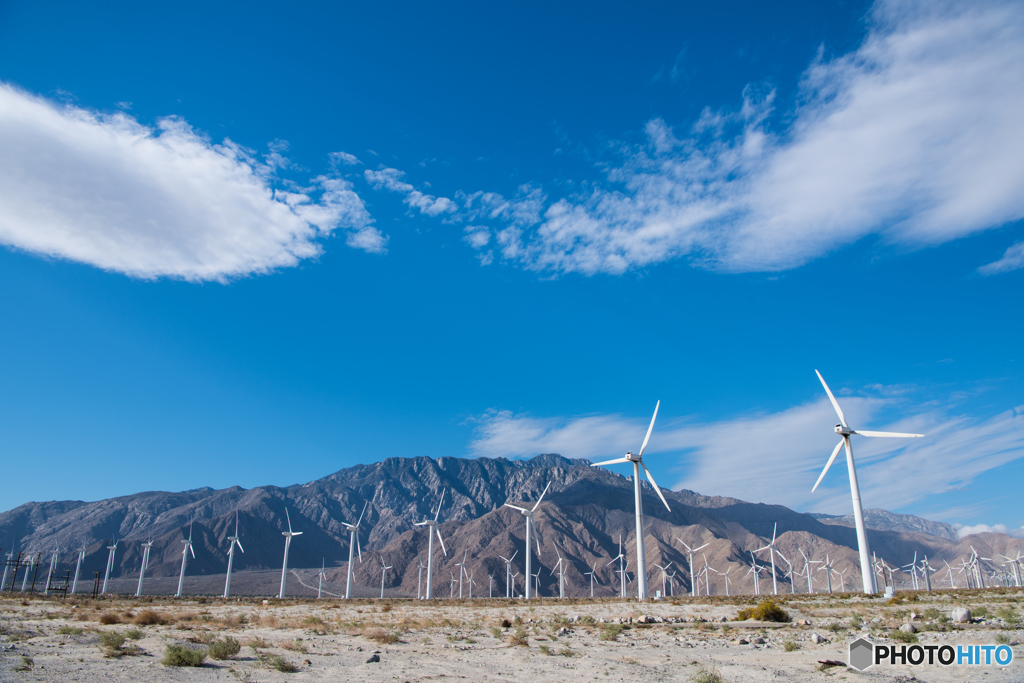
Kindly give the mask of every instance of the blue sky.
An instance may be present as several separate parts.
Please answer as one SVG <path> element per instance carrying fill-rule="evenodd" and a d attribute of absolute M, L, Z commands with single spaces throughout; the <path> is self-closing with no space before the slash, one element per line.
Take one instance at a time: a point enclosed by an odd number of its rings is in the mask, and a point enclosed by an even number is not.
<path fill-rule="evenodd" d="M 813 496 L 811 488 L 833 445 L 835 418 L 813 370 L 822 370 L 855 427 L 924 432 L 924 440 L 855 444 L 865 504 L 970 525 L 1024 526 L 1018 502 L 1024 471 L 1022 339 L 1024 266 L 1024 16 L 1018 3 L 866 3 L 626 5 L 458 4 L 175 6 L 9 3 L 0 6 L 0 304 L 2 509 L 31 500 L 96 499 L 144 490 L 302 483 L 353 464 L 397 456 L 613 456 L 638 447 L 657 399 L 663 403 L 647 459 L 661 485 L 840 514 L 851 509 L 845 472 L 836 467 Z"/>

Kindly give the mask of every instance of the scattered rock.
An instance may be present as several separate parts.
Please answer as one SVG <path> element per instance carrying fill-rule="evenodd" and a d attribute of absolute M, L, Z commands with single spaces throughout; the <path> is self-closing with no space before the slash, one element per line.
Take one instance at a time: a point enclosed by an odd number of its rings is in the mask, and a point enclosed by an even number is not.
<path fill-rule="evenodd" d="M 969 609 L 961 607 L 952 610 L 950 618 L 954 623 L 969 623 L 971 620 L 971 613 Z"/>
<path fill-rule="evenodd" d="M 728 621 L 727 617 L 723 617 L 725 616 L 721 617 L 719 621 L 722 623 L 726 623 Z"/>
<path fill-rule="evenodd" d="M 378 654 L 373 654 L 367 661 L 366 663 L 373 663 L 380 662 L 380 658 Z"/>
<path fill-rule="evenodd" d="M 564 636 L 568 635 L 572 633 L 573 632 L 568 629 L 569 628 L 563 627 L 557 631 L 557 635 L 560 636 Z"/>
<path fill-rule="evenodd" d="M 809 638 L 812 643 L 817 644 L 828 643 L 827 639 L 816 633 L 812 633 Z"/>
<path fill-rule="evenodd" d="M 872 619 L 871 618 L 871 623 L 876 624 L 881 623 L 881 619 L 880 617 L 876 617 Z"/>
<path fill-rule="evenodd" d="M 749 641 L 743 638 L 739 638 L 734 642 L 738 645 L 745 645 L 749 644 Z"/>
<path fill-rule="evenodd" d="M 307 659 L 303 660 L 303 665 L 306 666 L 311 666 L 312 662 L 310 661 L 312 660 Z"/>
<path fill-rule="evenodd" d="M 751 642 L 754 644 L 761 645 L 766 643 L 765 639 L 760 637 L 754 637 Z"/>
<path fill-rule="evenodd" d="M 899 631 L 906 633 L 913 634 L 917 632 L 917 628 L 911 623 L 907 623 L 899 626 Z"/>

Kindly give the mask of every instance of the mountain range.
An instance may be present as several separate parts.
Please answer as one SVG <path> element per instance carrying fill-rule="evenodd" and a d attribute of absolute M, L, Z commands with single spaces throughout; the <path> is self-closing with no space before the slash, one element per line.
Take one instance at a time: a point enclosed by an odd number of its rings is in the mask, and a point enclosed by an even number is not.
<path fill-rule="evenodd" d="M 399 457 L 348 468 L 304 485 L 219 489 L 204 488 L 179 493 L 147 492 L 93 502 L 59 501 L 26 504 L 0 514 L 0 541 L 13 538 L 15 551 L 50 553 L 60 547 L 60 566 L 73 568 L 77 551 L 85 546 L 84 575 L 105 568 L 110 540 L 118 539 L 114 576 L 138 576 L 144 541 L 153 541 L 148 577 L 176 577 L 191 522 L 196 557 L 187 565 L 189 575 L 223 574 L 237 510 L 245 553 L 235 555 L 235 571 L 275 569 L 281 567 L 286 506 L 294 529 L 304 533 L 291 544 L 290 567 L 328 567 L 329 581 L 344 581 L 349 539 L 342 522 L 354 522 L 368 501 L 361 539 L 364 560 L 353 565 L 358 586 L 380 586 L 380 558 L 394 567 L 384 581 L 390 595 L 416 595 L 419 574 L 417 555 L 426 562 L 427 531 L 412 524 L 434 514 L 443 489 L 447 492 L 439 515 L 447 556 L 435 542 L 435 593 L 445 595 L 464 555 L 479 592 L 491 574 L 504 595 L 505 563 L 500 559 L 518 551 L 514 571 L 523 571 L 525 523 L 521 514 L 503 504 L 535 501 L 550 482 L 550 491 L 535 516 L 540 542 L 541 594 L 557 593 L 557 577 L 550 572 L 560 556 L 568 561 L 567 594 L 581 595 L 589 591 L 588 571 L 595 570 L 601 594 L 610 596 L 619 584 L 609 560 L 618 555 L 620 538 L 631 569 L 635 567 L 633 482 L 628 478 L 583 461 L 548 453 L 528 460 Z M 645 481 L 642 485 L 652 591 L 661 587 L 661 565 L 673 564 L 679 593 L 690 588 L 689 559 L 680 541 L 693 547 L 708 544 L 694 559 L 696 574 L 707 564 L 713 592 L 724 593 L 726 571 L 731 592 L 753 592 L 752 558 L 767 565 L 768 553 L 750 553 L 764 546 L 778 524 L 776 547 L 787 561 L 777 560 L 775 580 L 784 582 L 804 568 L 802 553 L 815 560 L 833 560 L 834 581 L 850 588 L 859 585 L 855 531 L 840 517 L 799 513 L 782 506 L 662 489 L 672 511 L 668 511 Z M 1024 541 L 990 532 L 959 539 L 949 525 L 874 509 L 868 515 L 871 550 L 894 566 L 925 557 L 945 577 L 944 560 L 952 564 L 975 549 L 986 558 L 1024 549 Z M 816 588 L 826 585 L 826 573 L 819 569 L 812 574 Z M 771 588 L 769 570 L 762 577 L 762 592 Z M 805 590 L 807 580 L 797 577 L 798 590 Z"/>

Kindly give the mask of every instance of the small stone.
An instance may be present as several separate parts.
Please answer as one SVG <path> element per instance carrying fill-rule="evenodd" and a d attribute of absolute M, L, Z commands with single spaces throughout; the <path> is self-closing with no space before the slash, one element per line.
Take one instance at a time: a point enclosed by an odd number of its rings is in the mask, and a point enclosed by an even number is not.
<path fill-rule="evenodd" d="M 312 660 L 307 659 L 303 660 L 303 665 L 306 666 L 311 666 L 312 662 L 310 661 Z"/>
<path fill-rule="evenodd" d="M 749 644 L 749 641 L 743 638 L 739 638 L 734 642 L 738 645 L 745 645 Z"/>
<path fill-rule="evenodd" d="M 969 609 L 961 607 L 959 607 L 952 610 L 950 618 L 955 623 L 969 623 L 971 620 L 971 613 Z"/>
<path fill-rule="evenodd" d="M 727 617 L 722 616 L 719 621 L 722 623 L 727 623 L 728 620 Z"/>
<path fill-rule="evenodd" d="M 824 637 L 816 633 L 811 633 L 809 640 L 814 644 L 820 644 L 828 642 Z"/>
<path fill-rule="evenodd" d="M 881 623 L 881 619 L 880 617 L 876 617 L 872 619 L 871 618 L 871 623 L 876 624 Z"/>
<path fill-rule="evenodd" d="M 913 634 L 917 632 L 917 628 L 911 623 L 907 623 L 899 626 L 899 631 L 910 634 Z"/>
<path fill-rule="evenodd" d="M 760 637 L 754 637 L 751 642 L 754 644 L 761 645 L 766 643 L 765 639 Z"/>
<path fill-rule="evenodd" d="M 373 654 L 367 661 L 366 663 L 373 663 L 380 662 L 380 658 L 378 654 Z"/>

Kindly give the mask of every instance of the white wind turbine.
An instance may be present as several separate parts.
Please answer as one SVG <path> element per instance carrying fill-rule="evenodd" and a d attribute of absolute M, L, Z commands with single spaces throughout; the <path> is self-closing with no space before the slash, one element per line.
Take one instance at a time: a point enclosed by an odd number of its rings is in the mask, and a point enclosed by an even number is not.
<path fill-rule="evenodd" d="M 435 533 L 441 545 L 444 555 L 447 555 L 441 535 L 438 526 L 438 518 L 443 502 L 445 492 L 443 488 L 441 497 L 433 520 L 424 519 L 424 521 L 414 525 L 417 526 L 428 526 L 428 553 L 427 574 L 426 597 L 429 601 L 432 597 L 433 557 L 433 540 Z"/>
<path fill-rule="evenodd" d="M 726 597 L 730 596 L 729 589 L 729 573 L 733 567 L 731 566 L 724 572 L 717 571 L 715 572 L 722 576 L 725 582 Z"/>
<path fill-rule="evenodd" d="M 450 599 L 454 599 L 454 588 L 456 581 L 454 574 L 455 573 L 450 571 L 451 576 L 450 593 Z"/>
<path fill-rule="evenodd" d="M 913 562 L 906 565 L 900 568 L 904 571 L 909 568 L 911 569 L 912 583 L 914 590 L 919 590 L 919 585 L 917 575 L 917 552 L 915 551 Z"/>
<path fill-rule="evenodd" d="M 236 509 L 236 520 L 234 536 L 229 536 L 228 539 L 230 543 L 229 547 L 228 560 L 224 592 L 223 597 L 227 599 L 230 595 L 230 585 L 233 566 L 233 558 L 236 545 L 240 551 L 244 553 L 244 549 L 240 543 L 238 511 Z"/>
<path fill-rule="evenodd" d="M 558 551 L 556 549 L 556 553 L 558 557 L 558 561 L 550 574 L 554 575 L 555 571 L 557 570 L 559 574 L 559 598 L 564 600 L 564 580 L 565 564 L 564 560 Z"/>
<path fill-rule="evenodd" d="M 618 573 L 620 576 L 621 598 L 625 598 L 625 568 L 623 564 L 625 557 L 624 553 L 622 551 L 622 540 L 620 534 L 619 545 L 619 550 L 618 555 L 611 560 L 606 567 L 613 565 L 617 560 L 619 563 L 619 569 L 612 573 Z"/>
<path fill-rule="evenodd" d="M 59 547 L 56 546 L 51 556 L 51 561 L 48 570 L 46 582 L 44 590 L 44 595 L 48 595 L 52 577 L 55 570 L 58 556 L 60 551 Z"/>
<path fill-rule="evenodd" d="M 506 598 L 515 597 L 512 585 L 512 568 L 511 564 L 518 552 L 517 549 L 510 558 L 506 558 L 503 556 L 498 555 L 506 564 Z"/>
<path fill-rule="evenodd" d="M 655 566 L 661 569 L 662 587 L 662 597 L 665 597 L 667 595 L 666 590 L 666 584 L 667 572 L 669 568 L 674 564 L 670 561 L 667 565 L 663 566 L 656 563 L 655 562 Z"/>
<path fill-rule="evenodd" d="M 190 531 L 188 539 L 181 541 L 184 545 L 182 553 L 182 561 L 176 597 L 181 597 L 183 588 L 183 583 L 184 573 L 186 568 L 188 555 L 191 554 L 193 558 L 195 557 L 192 545 L 192 534 L 194 519 L 190 523 Z"/>
<path fill-rule="evenodd" d="M 418 554 L 417 558 L 418 564 L 418 581 L 417 600 L 422 600 L 422 573 L 426 566 L 422 562 L 421 558 Z"/>
<path fill-rule="evenodd" d="M 1010 564 L 1014 581 L 1016 587 L 1020 587 L 1021 583 L 1019 563 L 1020 563 L 1022 554 L 1019 550 L 1016 558 L 1011 558 L 1005 555 L 1001 555 L 1007 562 L 1003 565 Z"/>
<path fill-rule="evenodd" d="M 290 516 L 286 506 L 286 516 L 288 527 L 288 531 L 282 533 L 286 540 L 283 559 L 282 573 L 279 596 L 279 600 L 285 598 L 287 572 L 288 566 L 288 557 L 290 548 L 290 544 L 294 536 L 300 535 L 304 532 L 293 532 L 290 522 Z"/>
<path fill-rule="evenodd" d="M 640 470 L 642 468 L 650 482 L 653 489 L 670 513 L 670 508 L 655 480 L 642 460 L 643 453 L 649 441 L 660 405 L 660 399 L 657 404 L 644 440 L 638 454 L 627 453 L 624 457 L 594 464 L 593 466 L 600 466 L 624 463 L 633 463 L 633 475 L 635 506 L 636 531 L 638 599 L 642 601 L 647 599 L 648 595 L 647 586 L 647 573 L 644 536 Z"/>
<path fill-rule="evenodd" d="M 819 571 L 825 571 L 826 573 L 827 582 L 829 594 L 833 594 L 833 590 L 831 578 L 832 572 L 834 571 L 833 567 L 834 559 L 830 561 L 828 554 L 826 554 L 826 560 L 821 567 L 818 568 Z"/>
<path fill-rule="evenodd" d="M 325 566 L 325 558 L 322 558 L 322 566 L 321 570 L 318 574 L 318 590 L 317 599 L 320 600 L 322 593 L 322 588 L 323 582 L 326 577 Z"/>
<path fill-rule="evenodd" d="M 687 549 L 689 556 L 689 563 L 691 582 L 691 596 L 696 598 L 697 594 L 696 583 L 694 580 L 694 576 L 693 557 L 694 553 L 701 550 L 709 545 L 709 542 L 695 548 L 692 548 L 679 538 L 675 538 Z"/>
<path fill-rule="evenodd" d="M 931 591 L 932 589 L 930 572 L 936 571 L 928 562 L 927 556 L 925 556 L 921 563 L 921 568 L 922 574 L 925 580 L 926 590 Z"/>
<path fill-rule="evenodd" d="M 766 550 L 770 550 L 771 562 L 771 571 L 773 586 L 773 594 L 778 595 L 776 576 L 775 560 L 774 557 L 776 552 L 774 545 L 776 541 L 777 527 L 777 522 L 773 529 L 773 534 L 772 541 L 765 546 L 756 550 L 755 552 L 760 552 Z"/>
<path fill-rule="evenodd" d="M 75 594 L 77 587 L 77 583 L 80 573 L 80 569 L 85 556 L 86 548 L 84 543 L 77 557 L 75 574 L 71 591 L 72 595 Z M 7 558 L 11 559 L 11 554 L 9 554 Z M 6 567 L 5 569 L 5 577 L 6 575 Z"/>
<path fill-rule="evenodd" d="M 821 564 L 821 561 L 812 561 L 803 553 L 802 549 L 798 548 L 805 561 L 805 569 L 809 594 L 813 594 L 813 582 L 812 578 L 813 564 Z"/>
<path fill-rule="evenodd" d="M 757 564 L 756 556 L 751 551 L 752 565 L 747 574 L 753 574 L 754 582 L 754 595 L 760 595 L 760 590 L 759 586 L 760 578 L 760 573 L 764 568 Z"/>
<path fill-rule="evenodd" d="M 464 550 L 464 557 L 462 563 L 456 563 L 455 567 L 456 566 L 460 567 L 460 572 L 458 581 L 459 585 L 459 596 L 461 600 L 463 597 L 463 578 L 466 573 L 465 566 L 466 558 L 468 554 L 468 550 Z"/>
<path fill-rule="evenodd" d="M 531 550 L 530 545 L 531 529 L 534 525 L 533 516 L 547 492 L 550 486 L 550 481 L 546 486 L 540 497 L 533 507 L 528 509 L 507 503 L 503 505 L 519 511 L 523 514 L 526 519 L 525 551 L 526 579 L 526 590 L 525 599 L 531 599 L 531 568 Z M 540 544 L 535 532 L 538 560 L 540 559 Z"/>
<path fill-rule="evenodd" d="M 473 577 L 476 570 L 472 570 L 474 571 L 469 572 L 467 577 L 468 591 L 468 596 L 469 600 L 472 600 L 472 592 L 475 582 Z"/>
<path fill-rule="evenodd" d="M 350 599 L 352 586 L 354 551 L 358 551 L 359 560 L 361 564 L 361 548 L 359 538 L 359 529 L 368 504 L 368 500 L 365 504 L 355 525 L 342 522 L 343 526 L 349 530 L 350 534 L 350 544 L 348 564 L 347 569 L 346 590 L 345 599 Z"/>
<path fill-rule="evenodd" d="M 493 574 L 489 574 L 488 576 L 489 582 L 489 599 L 494 597 L 493 596 L 493 582 L 494 584 Z"/>
<path fill-rule="evenodd" d="M 140 575 L 136 595 L 138 598 L 141 594 L 145 573 L 147 569 L 152 546 L 153 542 L 151 538 L 147 542 L 142 544 L 143 554 L 140 571 Z"/>
<path fill-rule="evenodd" d="M 866 533 L 860 494 L 856 473 L 850 436 L 856 434 L 873 437 L 918 438 L 924 436 L 920 434 L 870 431 L 856 431 L 850 428 L 837 401 L 820 373 L 815 370 L 840 420 L 840 424 L 835 426 L 835 430 L 842 438 L 833 451 L 826 465 L 814 486 L 812 492 L 818 487 L 841 449 L 845 446 L 860 559 L 860 565 L 863 582 L 863 592 L 870 594 L 877 592 L 870 562 L 871 554 Z"/>
<path fill-rule="evenodd" d="M 7 559 L 7 563 L 4 564 L 4 570 L 2 578 L 0 578 L 0 592 L 2 592 L 4 585 L 5 585 L 9 567 L 14 557 L 14 552 L 13 550 L 14 544 L 12 540 L 11 551 L 6 554 Z M 11 590 L 13 593 L 13 584 Z M 77 571 L 76 573 L 76 581 L 77 579 Z M 74 594 L 74 590 L 72 590 L 72 594 Z"/>
<path fill-rule="evenodd" d="M 590 572 L 586 572 L 585 575 L 590 575 L 590 597 L 593 598 L 594 596 L 594 583 L 596 576 L 596 565 L 593 565 Z"/>
<path fill-rule="evenodd" d="M 385 583 L 386 571 L 394 567 L 385 564 L 382 557 L 379 558 L 382 568 L 382 573 L 381 592 L 380 596 L 382 600 L 384 596 L 384 587 Z"/>
<path fill-rule="evenodd" d="M 106 546 L 109 552 L 108 557 L 101 594 L 106 594 L 108 582 L 114 563 L 114 559 L 118 541 L 115 539 L 112 546 Z"/>

